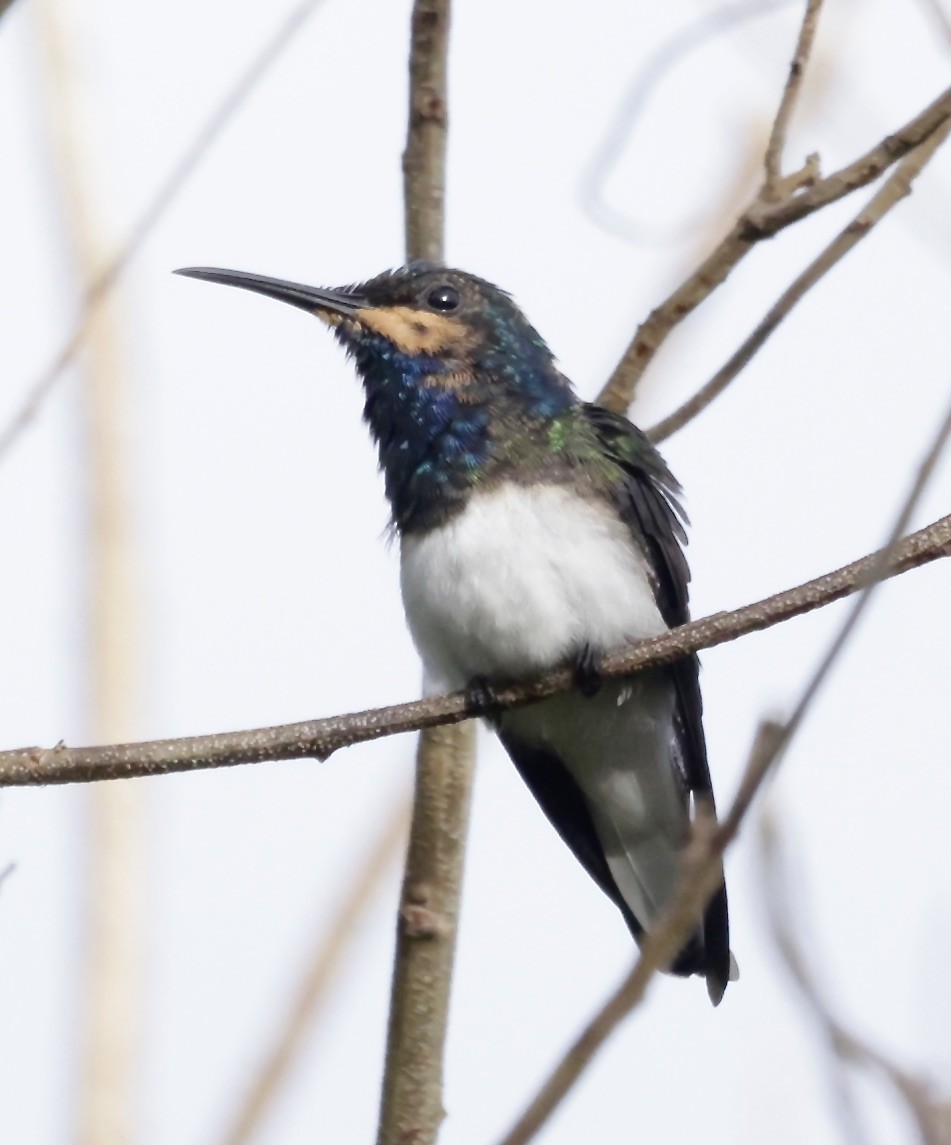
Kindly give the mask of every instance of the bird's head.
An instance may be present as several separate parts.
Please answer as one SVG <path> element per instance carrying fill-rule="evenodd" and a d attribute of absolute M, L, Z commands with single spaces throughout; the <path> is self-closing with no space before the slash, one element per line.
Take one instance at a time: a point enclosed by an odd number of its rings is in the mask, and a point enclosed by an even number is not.
<path fill-rule="evenodd" d="M 243 272 L 209 268 L 188 268 L 176 273 L 249 290 L 288 303 L 325 321 L 352 356 L 367 394 L 363 413 L 377 445 L 396 524 L 401 530 L 427 527 L 443 519 L 493 467 L 525 458 L 527 446 L 549 440 L 545 428 L 576 402 L 569 383 L 555 366 L 551 352 L 508 295 L 491 284 L 462 271 L 417 261 L 357 285 L 334 289 L 318 288 Z"/>
<path fill-rule="evenodd" d="M 332 289 L 319 288 L 249 273 L 215 268 L 185 268 L 176 273 L 245 289 L 282 301 L 313 314 L 333 328 L 339 340 L 353 356 L 364 380 L 393 373 L 412 383 L 462 393 L 472 386 L 482 391 L 488 378 L 506 388 L 525 386 L 536 397 L 565 390 L 567 384 L 555 368 L 550 350 L 506 292 L 469 273 L 424 262 L 415 262 L 356 285 Z"/>

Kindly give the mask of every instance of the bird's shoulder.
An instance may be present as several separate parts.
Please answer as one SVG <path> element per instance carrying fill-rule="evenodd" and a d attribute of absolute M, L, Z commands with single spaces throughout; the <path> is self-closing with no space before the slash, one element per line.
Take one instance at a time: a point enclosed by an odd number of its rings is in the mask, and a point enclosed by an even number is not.
<path fill-rule="evenodd" d="M 680 502 L 681 489 L 661 456 L 645 434 L 623 416 L 594 404 L 578 403 L 561 425 L 551 431 L 553 442 L 574 465 L 580 467 L 601 496 L 611 501 L 647 559 L 658 606 L 668 626 L 682 625 L 688 618 L 689 569 L 684 553 L 686 516 Z"/>
<path fill-rule="evenodd" d="M 689 621 L 688 588 L 690 576 L 685 553 L 687 517 L 680 503 L 681 487 L 648 437 L 623 416 L 593 404 L 580 404 L 577 432 L 594 440 L 605 474 L 606 490 L 646 556 L 655 597 L 664 620 L 671 628 Z M 703 729 L 698 657 L 688 656 L 674 662 L 669 669 L 677 694 L 675 719 L 681 762 L 689 789 L 713 797 Z"/>

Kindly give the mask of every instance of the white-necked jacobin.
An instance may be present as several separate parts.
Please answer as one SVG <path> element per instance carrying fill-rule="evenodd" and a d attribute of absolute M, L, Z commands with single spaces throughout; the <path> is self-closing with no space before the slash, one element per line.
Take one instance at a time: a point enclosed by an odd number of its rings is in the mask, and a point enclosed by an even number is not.
<path fill-rule="evenodd" d="M 602 890 L 617 905 L 636 939 L 651 928 L 672 894 L 689 831 L 693 799 L 712 800 L 696 656 L 610 682 L 597 677 L 599 655 L 686 622 L 688 574 L 679 486 L 646 436 L 622 416 L 578 399 L 546 344 L 505 292 L 471 274 L 418 261 L 359 285 L 327 290 L 237 271 L 194 267 L 177 273 L 246 289 L 297 306 L 327 322 L 354 361 L 366 391 L 364 415 L 376 443 L 400 548 L 402 594 L 409 628 L 423 660 L 427 693 L 490 687 L 536 676 L 557 666 L 575 665 L 577 686 L 568 693 L 498 714 L 492 721 L 510 757 L 552 824 Z M 726 890 L 722 885 L 670 969 L 677 975 L 702 975 L 715 1005 L 736 972 L 730 952 Z"/>

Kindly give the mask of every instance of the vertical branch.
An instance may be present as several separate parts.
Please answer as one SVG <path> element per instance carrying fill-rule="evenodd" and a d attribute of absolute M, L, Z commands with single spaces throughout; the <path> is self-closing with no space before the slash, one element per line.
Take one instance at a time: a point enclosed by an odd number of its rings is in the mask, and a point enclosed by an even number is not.
<path fill-rule="evenodd" d="M 442 1100 L 442 1066 L 454 956 L 475 755 L 474 724 L 466 723 L 423 731 L 419 741 L 411 834 L 400 904 L 396 958 L 392 988 L 378 1145 L 432 1145 L 444 1116 Z M 443 260 L 445 170 L 447 131 L 447 63 L 450 0 L 415 0 L 412 17 L 408 135 L 403 157 L 406 259 Z"/>
<path fill-rule="evenodd" d="M 411 834 L 400 904 L 396 960 L 392 988 L 378 1145 L 432 1145 L 445 1115 L 442 1102 L 443 1059 L 474 764 L 474 726 L 472 722 L 423 731 L 419 743 Z"/>
<path fill-rule="evenodd" d="M 130 783 L 98 786 L 90 793 L 88 915 L 85 992 L 83 1001 L 82 1090 L 75 1138 L 83 1145 L 123 1145 L 132 1139 L 140 989 L 141 881 L 144 790 Z M 92 735 L 101 742 L 131 734 L 138 697 L 138 649 L 135 638 L 136 594 L 131 555 L 125 380 L 128 373 L 121 354 L 118 316 L 112 303 L 103 304 L 92 319 L 83 367 L 82 409 L 85 451 L 88 532 L 85 577 L 87 632 L 84 671 Z M 57 0 L 46 0 L 40 5 L 50 130 L 71 256 L 83 287 L 94 280 L 104 262 L 106 246 L 101 237 L 99 202 L 89 174 L 91 149 L 83 109 L 83 96 L 70 46 L 77 39 L 68 25 L 68 8 Z"/>
<path fill-rule="evenodd" d="M 774 120 L 765 152 L 764 161 L 765 176 L 763 190 L 764 197 L 772 201 L 781 196 L 782 160 L 788 127 L 799 98 L 806 66 L 811 54 L 823 0 L 807 0 L 806 8 L 797 43 L 778 111 Z"/>
<path fill-rule="evenodd" d="M 447 130 L 447 63 L 449 20 L 449 0 L 416 0 L 412 13 L 409 102 L 407 140 L 403 155 L 406 260 L 423 259 L 438 262 L 443 260 L 445 177 Z"/>

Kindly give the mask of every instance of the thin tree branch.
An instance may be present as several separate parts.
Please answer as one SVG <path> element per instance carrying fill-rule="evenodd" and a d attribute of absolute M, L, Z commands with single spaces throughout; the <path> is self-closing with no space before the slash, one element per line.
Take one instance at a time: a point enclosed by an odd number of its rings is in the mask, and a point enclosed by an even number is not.
<path fill-rule="evenodd" d="M 805 689 L 791 716 L 785 721 L 782 741 L 776 751 L 784 750 L 803 722 L 808 709 L 823 686 L 867 607 L 875 590 L 884 578 L 893 556 L 901 544 L 900 539 L 917 507 L 951 435 L 951 407 L 948 408 L 928 451 L 920 463 L 910 490 L 894 524 L 887 543 L 867 566 L 856 586 L 861 593 Z"/>
<path fill-rule="evenodd" d="M 790 285 L 755 329 L 726 362 L 694 395 L 647 432 L 652 441 L 660 442 L 673 435 L 705 410 L 745 368 L 759 350 L 810 289 L 883 219 L 888 212 L 911 193 L 911 185 L 951 132 L 951 120 L 948 120 L 923 143 L 902 160 L 883 185 L 855 217 Z"/>
<path fill-rule="evenodd" d="M 826 177 L 819 178 L 818 156 L 810 156 L 802 170 L 781 181 L 783 195 L 775 202 L 760 191 L 720 243 L 692 274 L 662 303 L 652 311 L 639 328 L 597 400 L 602 404 L 621 413 L 628 408 L 640 378 L 671 331 L 713 292 L 757 243 L 773 236 L 787 226 L 873 182 L 951 119 L 951 88 L 947 89 L 917 116 L 848 165 Z"/>
<path fill-rule="evenodd" d="M 411 833 L 397 926 L 397 953 L 392 987 L 378 1145 L 434 1144 L 445 1115 L 443 1104 L 443 1058 L 455 951 L 475 758 L 475 724 L 468 722 L 457 726 L 431 728 L 420 736 Z"/>
<path fill-rule="evenodd" d="M 443 259 L 446 143 L 448 126 L 447 67 L 449 20 L 449 0 L 416 0 L 413 10 L 411 33 L 409 116 L 407 140 L 403 155 L 405 222 L 405 243 L 407 260 L 424 259 L 437 262 Z"/>
<path fill-rule="evenodd" d="M 781 166 L 788 128 L 799 98 L 806 67 L 812 50 L 823 0 L 807 0 L 806 10 L 800 30 L 798 41 L 789 70 L 786 84 L 767 144 L 764 157 L 765 178 L 762 192 L 765 198 L 775 200 L 782 196 L 782 177 Z"/>
<path fill-rule="evenodd" d="M 475 759 L 475 726 L 466 722 L 456 727 L 439 727 L 424 731 L 419 740 L 411 831 L 397 926 L 397 944 L 391 998 L 377 1145 L 434 1145 L 443 1117 L 443 1060 Z M 445 223 L 444 216 L 447 131 L 447 65 L 450 0 L 416 0 L 412 11 L 408 124 L 403 161 L 406 258 L 443 261 Z"/>
<path fill-rule="evenodd" d="M 851 163 L 825 178 L 810 180 L 794 193 L 775 204 L 755 202 L 745 216 L 745 226 L 756 240 L 772 237 L 787 226 L 873 182 L 908 153 L 925 141 L 951 117 L 951 86 L 920 113 L 892 135 L 888 136 Z"/>
<path fill-rule="evenodd" d="M 0 18 L 2 18 L 13 4 L 14 0 L 0 0 Z"/>
<path fill-rule="evenodd" d="M 490 703 L 477 703 L 464 692 L 354 713 L 275 727 L 191 737 L 95 747 L 69 748 L 61 743 L 50 749 L 32 747 L 0 752 L 0 787 L 95 781 L 137 776 L 141 777 L 271 760 L 310 758 L 324 760 L 341 748 L 387 736 L 453 723 L 549 697 L 574 686 L 574 673 L 566 667 L 535 680 L 498 689 Z M 735 610 L 715 613 L 609 654 L 599 667 L 605 678 L 619 677 L 692 654 L 767 628 L 849 596 L 863 586 L 864 579 L 880 557 L 877 552 L 793 588 Z M 891 550 L 886 578 L 951 555 L 951 514 L 907 536 Z"/>
<path fill-rule="evenodd" d="M 22 433 L 34 419 L 85 339 L 90 319 L 115 285 L 118 279 L 181 193 L 213 145 L 323 0 L 303 0 L 282 23 L 279 29 L 243 71 L 179 157 L 120 247 L 91 278 L 83 300 L 80 314 L 69 336 L 29 389 L 18 411 L 0 432 L 0 465 Z"/>
<path fill-rule="evenodd" d="M 606 1001 L 556 1067 L 501 1145 L 527 1145 L 563 1100 L 621 1021 L 640 1003 L 653 976 L 670 964 L 696 925 L 696 921 L 722 881 L 722 855 L 738 833 L 755 796 L 770 770 L 776 767 L 852 634 L 875 589 L 888 575 L 901 546 L 899 538 L 916 507 L 951 434 L 951 406 L 919 466 L 890 534 L 889 542 L 865 564 L 856 586 L 863 591 L 803 690 L 791 716 L 783 723 L 771 720 L 761 721 L 737 792 L 725 818 L 718 828 L 710 810 L 699 808 L 673 897 L 642 945 L 640 957 L 615 993 Z"/>
<path fill-rule="evenodd" d="M 920 1145 L 947 1145 L 951 1137 L 951 1099 L 939 1097 L 930 1081 L 909 1072 L 847 1028 L 837 1016 L 818 984 L 797 933 L 803 927 L 800 911 L 793 926 L 790 899 L 789 857 L 784 847 L 776 815 L 765 810 L 760 821 L 760 867 L 764 884 L 764 902 L 771 933 L 784 965 L 826 1042 L 835 1070 L 836 1091 L 842 1109 L 848 1118 L 847 1128 L 853 1138 L 864 1138 L 849 1085 L 849 1069 L 863 1067 L 881 1075 L 894 1090 L 912 1117 Z"/>
<path fill-rule="evenodd" d="M 406 838 L 410 809 L 408 802 L 397 804 L 359 870 L 328 933 L 322 934 L 310 960 L 307 971 L 271 1048 L 261 1063 L 233 1122 L 223 1139 L 223 1145 L 246 1145 L 255 1137 L 287 1082 L 307 1036 L 322 1008 L 369 905 L 402 848 Z"/>

